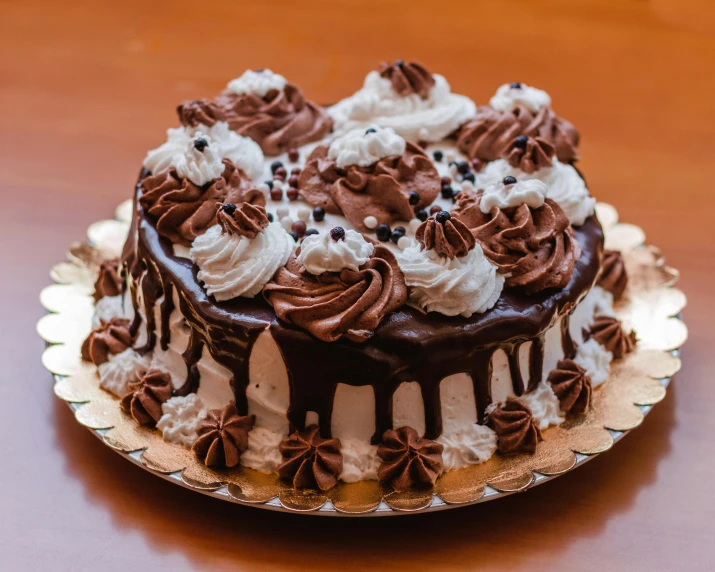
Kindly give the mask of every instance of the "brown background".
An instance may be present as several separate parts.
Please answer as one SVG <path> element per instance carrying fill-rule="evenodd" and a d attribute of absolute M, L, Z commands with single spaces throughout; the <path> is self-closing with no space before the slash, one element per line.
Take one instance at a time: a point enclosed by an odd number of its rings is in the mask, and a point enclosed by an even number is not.
<path fill-rule="evenodd" d="M 715 11 L 707 0 L 651 1 L 622 0 L 460 3 L 443 0 L 366 3 L 355 1 L 290 2 L 192 1 L 150 5 L 146 2 L 4 2 L 0 6 L 0 240 L 4 262 L 0 290 L 3 396 L 0 420 L 0 570 L 15 570 L 360 569 L 372 567 L 396 569 L 703 570 L 715 568 L 714 416 L 715 352 L 712 348 L 715 190 L 711 168 L 715 150 Z M 121 459 L 75 423 L 67 407 L 52 396 L 50 377 L 39 364 L 43 347 L 33 328 L 42 311 L 36 296 L 48 280 L 48 270 L 92 221 L 110 216 L 115 205 L 128 196 L 145 151 L 161 143 L 166 128 L 175 124 L 174 106 L 183 99 L 211 95 L 248 67 L 269 67 L 297 82 L 313 100 L 333 102 L 358 88 L 364 74 L 385 58 L 419 59 L 449 79 L 454 90 L 484 103 L 500 83 L 517 80 L 548 89 L 558 112 L 582 130 L 582 168 L 596 197 L 617 204 L 623 219 L 639 224 L 683 274 L 681 285 L 691 302 L 685 314 L 692 335 L 683 353 L 685 364 L 667 397 L 632 435 L 588 466 L 524 494 L 479 506 L 418 517 L 340 521 L 276 514 L 226 504 L 170 485 Z"/>

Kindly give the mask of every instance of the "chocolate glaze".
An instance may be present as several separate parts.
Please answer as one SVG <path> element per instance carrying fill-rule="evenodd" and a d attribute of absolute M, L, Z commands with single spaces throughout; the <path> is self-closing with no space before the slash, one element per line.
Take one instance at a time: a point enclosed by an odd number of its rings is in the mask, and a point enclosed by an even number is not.
<path fill-rule="evenodd" d="M 583 251 L 567 288 L 527 295 L 516 289 L 506 289 L 493 309 L 470 318 L 449 317 L 434 313 L 427 315 L 410 306 L 404 306 L 384 320 L 370 340 L 360 345 L 343 339 L 333 343 L 321 342 L 303 331 L 279 321 L 272 309 L 262 298 L 250 299 L 240 298 L 218 303 L 208 296 L 196 278 L 197 268 L 187 259 L 174 257 L 171 242 L 159 236 L 152 221 L 144 214 L 135 197 L 135 211 L 131 232 L 124 250 L 123 261 L 132 277 L 131 296 L 135 309 L 139 308 L 139 287 L 142 295 L 148 331 L 147 344 L 140 350 L 149 352 L 156 343 L 157 326 L 164 349 L 169 341 L 169 318 L 174 307 L 173 288 L 178 295 L 179 308 L 191 330 L 188 347 L 183 356 L 187 366 L 187 382 L 175 392 L 182 396 L 197 390 L 200 380 L 196 365 L 205 347 L 213 358 L 232 372 L 231 385 L 239 413 L 247 415 L 248 363 L 251 349 L 259 334 L 268 327 L 284 358 L 290 381 L 290 403 L 288 418 L 293 428 L 303 430 L 307 411 L 315 411 L 319 417 L 321 436 L 330 437 L 333 399 L 338 382 L 356 386 L 372 385 L 375 396 L 376 429 L 372 442 L 377 442 L 385 430 L 392 428 L 392 396 L 401 383 L 416 381 L 420 385 L 425 407 L 426 437 L 434 440 L 442 431 L 440 383 L 443 378 L 462 372 L 472 377 L 479 421 L 484 421 L 485 410 L 491 402 L 490 378 L 494 351 L 502 348 L 507 355 L 515 394 L 520 395 L 534 389 L 542 379 L 545 331 L 561 316 L 562 343 L 565 357 L 573 357 L 576 349 L 568 329 L 569 313 L 594 284 L 602 259 L 603 237 L 600 225 L 594 216 L 574 231 Z M 519 347 L 528 340 L 532 342 L 529 354 L 529 380 L 523 379 L 519 365 Z M 162 294 L 164 298 L 159 307 L 161 323 L 156 326 L 154 308 Z M 137 311 L 132 330 L 136 332 L 142 319 Z M 149 173 L 142 171 L 139 181 Z M 142 189 L 137 185 L 137 199 Z"/>

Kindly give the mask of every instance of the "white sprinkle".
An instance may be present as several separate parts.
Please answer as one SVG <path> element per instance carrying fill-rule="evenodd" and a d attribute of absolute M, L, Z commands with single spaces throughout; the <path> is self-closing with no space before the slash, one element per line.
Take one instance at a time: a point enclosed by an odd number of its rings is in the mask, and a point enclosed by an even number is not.
<path fill-rule="evenodd" d="M 418 228 L 422 223 L 423 222 L 416 218 L 409 221 L 408 230 L 413 234 L 415 234 Z"/>
<path fill-rule="evenodd" d="M 427 138 L 429 134 L 428 130 L 425 128 L 423 127 L 419 129 L 418 134 L 419 138 L 423 140 Z"/>
<path fill-rule="evenodd" d="M 287 232 L 290 232 L 292 226 L 295 221 L 292 217 L 288 216 L 284 216 L 280 221 L 282 225 Z"/>
<path fill-rule="evenodd" d="M 270 193 L 270 187 L 265 183 L 261 183 L 258 187 L 259 190 L 266 194 Z"/>
<path fill-rule="evenodd" d="M 311 210 L 307 207 L 303 206 L 298 209 L 297 213 L 298 219 L 305 222 L 309 221 L 311 214 Z"/>
<path fill-rule="evenodd" d="M 468 180 L 464 180 L 466 181 L 463 181 L 461 186 L 461 190 L 469 192 L 474 191 L 475 187 L 473 183 Z"/>
<path fill-rule="evenodd" d="M 403 236 L 398 240 L 397 245 L 401 250 L 404 250 L 411 245 L 411 240 L 408 236 Z"/>
<path fill-rule="evenodd" d="M 449 162 L 456 160 L 457 156 L 455 151 L 452 150 L 445 152 L 444 157 L 448 163 Z"/>
<path fill-rule="evenodd" d="M 288 216 L 290 211 L 288 206 L 284 205 L 282 205 L 278 207 L 277 206 L 276 213 L 279 219 L 283 219 L 284 217 Z"/>
<path fill-rule="evenodd" d="M 456 164 L 452 164 L 449 168 L 450 174 L 451 174 L 453 179 L 455 179 L 458 173 L 458 169 Z"/>
<path fill-rule="evenodd" d="M 368 216 L 364 218 L 363 222 L 365 226 L 369 229 L 373 229 L 377 227 L 378 226 L 378 222 L 375 216 Z"/>

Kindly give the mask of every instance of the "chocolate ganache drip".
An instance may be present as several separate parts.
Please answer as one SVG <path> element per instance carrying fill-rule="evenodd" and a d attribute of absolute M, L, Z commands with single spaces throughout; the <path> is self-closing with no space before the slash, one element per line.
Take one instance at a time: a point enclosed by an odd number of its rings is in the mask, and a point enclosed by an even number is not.
<path fill-rule="evenodd" d="M 378 476 L 380 480 L 391 484 L 394 490 L 400 492 L 415 486 L 433 486 L 438 478 L 443 472 L 444 468 L 442 455 L 443 445 L 427 438 L 421 438 L 413 428 L 406 426 L 395 430 L 389 430 L 384 433 L 381 444 L 378 450 L 378 455 L 383 461 L 378 469 Z"/>
<path fill-rule="evenodd" d="M 533 112 L 523 105 L 516 105 L 512 111 L 498 111 L 489 106 L 478 107 L 476 117 L 461 128 L 457 135 L 457 147 L 470 158 L 485 161 L 492 161 L 503 157 L 512 141 L 516 138 L 523 135 L 534 138 L 541 138 L 554 147 L 556 156 L 560 162 L 574 162 L 579 158 L 578 153 L 579 135 L 575 127 L 565 120 L 555 115 L 549 107 L 542 107 L 537 112 Z"/>
<path fill-rule="evenodd" d="M 306 99 L 300 89 L 288 82 L 282 90 L 272 89 L 263 96 L 253 93 L 239 94 L 226 90 L 212 100 L 205 99 L 183 102 L 177 109 L 181 124 L 193 127 L 201 124 L 211 126 L 220 121 L 226 122 L 231 128 L 241 135 L 249 137 L 256 141 L 266 155 L 275 155 L 320 139 L 327 135 L 332 127 L 332 122 L 325 109 Z"/>
<path fill-rule="evenodd" d="M 502 209 L 495 205 L 487 215 L 480 210 L 481 193 L 473 194 L 461 192 L 451 216 L 463 222 L 471 231 L 483 250 L 486 257 L 499 268 L 499 272 L 506 276 L 505 287 L 519 287 L 529 294 L 552 288 L 564 288 L 570 281 L 581 250 L 568 219 L 557 203 L 548 198 L 540 208 L 531 208 L 526 204 Z"/>
<path fill-rule="evenodd" d="M 505 454 L 527 453 L 532 455 L 536 450 L 537 445 L 542 439 L 542 435 L 529 407 L 517 399 L 509 398 L 505 403 L 498 407 L 489 415 L 488 422 L 497 435 L 497 448 L 500 453 Z"/>
<path fill-rule="evenodd" d="M 224 233 L 232 234 L 253 239 L 268 226 L 269 222 L 264 206 L 258 206 L 248 203 L 244 203 L 237 207 L 234 203 L 224 203 L 219 209 L 217 216 L 217 221 Z"/>
<path fill-rule="evenodd" d="M 189 246 L 195 238 L 217 223 L 217 214 L 219 206 L 225 201 L 235 204 L 246 202 L 262 206 L 266 203 L 265 195 L 257 189 L 252 188 L 250 180 L 245 173 L 228 160 L 224 158 L 225 169 L 220 177 L 201 187 L 196 185 L 187 178 L 180 178 L 173 168 L 144 178 L 141 183 L 142 194 L 139 200 L 141 206 L 156 222 L 157 231 L 172 242 Z"/>
<path fill-rule="evenodd" d="M 335 438 L 327 439 L 320 437 L 318 425 L 310 425 L 305 430 L 295 432 L 286 440 L 280 443 L 279 448 L 284 460 L 276 469 L 281 478 L 290 480 L 295 488 L 318 488 L 322 491 L 328 490 L 336 485 L 339 476 L 343 470 L 343 459 L 340 440 Z"/>
<path fill-rule="evenodd" d="M 110 354 L 117 354 L 122 352 L 132 346 L 133 338 L 130 328 L 129 320 L 117 318 L 113 318 L 108 321 L 102 321 L 98 329 L 93 330 L 83 343 L 81 349 L 82 358 L 86 361 L 91 361 L 96 365 L 100 365 L 108 361 Z"/>
<path fill-rule="evenodd" d="M 622 255 L 619 251 L 609 250 L 605 250 L 598 285 L 613 294 L 615 300 L 621 299 L 626 289 L 628 282 L 628 278 Z"/>
<path fill-rule="evenodd" d="M 465 224 L 458 219 L 452 218 L 448 212 L 442 211 L 430 217 L 418 227 L 415 236 L 416 240 L 420 243 L 423 249 L 433 250 L 441 256 L 452 258 L 466 256 L 476 243 L 475 238 Z"/>
<path fill-rule="evenodd" d="M 390 81 L 395 92 L 404 97 L 412 94 L 416 94 L 422 99 L 428 99 L 431 88 L 435 85 L 435 81 L 431 73 L 423 66 L 417 62 L 405 62 L 398 60 L 393 64 L 386 62 L 380 63 L 379 70 L 380 76 Z"/>
<path fill-rule="evenodd" d="M 334 160 L 328 159 L 329 146 L 320 146 L 313 150 L 299 178 L 300 193 L 312 207 L 321 207 L 331 214 L 344 215 L 354 227 L 363 232 L 369 230 L 364 223 L 366 216 L 374 216 L 380 224 L 391 224 L 397 220 L 410 221 L 414 216 L 414 212 L 431 204 L 440 192 L 440 177 L 434 165 L 420 147 L 407 142 L 405 154 L 382 158 L 368 168 L 352 165 L 344 169 L 339 168 Z M 418 199 L 414 204 L 409 202 L 411 196 Z"/>
<path fill-rule="evenodd" d="M 407 290 L 403 275 L 392 252 L 382 246 L 376 246 L 370 259 L 357 270 L 344 269 L 339 272 L 328 272 L 315 276 L 303 268 L 296 260 L 299 250 L 292 255 L 285 267 L 279 269 L 271 281 L 264 288 L 263 293 L 265 298 L 273 307 L 278 317 L 307 331 L 323 342 L 334 342 L 343 337 L 354 342 L 364 342 L 370 338 L 381 321 L 389 314 L 404 304 L 407 298 Z"/>
<path fill-rule="evenodd" d="M 96 303 L 102 298 L 108 296 L 116 296 L 122 293 L 122 279 L 120 275 L 119 266 L 120 262 L 119 259 L 110 259 L 102 262 L 99 268 L 99 273 L 94 285 L 94 292 L 93 297 Z"/>
<path fill-rule="evenodd" d="M 544 167 L 552 165 L 552 159 L 555 151 L 553 145 L 541 137 L 533 138 L 522 135 L 513 140 L 508 146 L 505 155 L 507 162 L 513 167 L 519 169 L 527 174 L 531 174 Z"/>

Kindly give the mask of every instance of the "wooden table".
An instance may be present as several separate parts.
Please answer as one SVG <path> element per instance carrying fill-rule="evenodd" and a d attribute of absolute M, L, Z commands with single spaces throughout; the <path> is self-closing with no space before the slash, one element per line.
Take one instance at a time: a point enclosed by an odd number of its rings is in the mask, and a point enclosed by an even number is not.
<path fill-rule="evenodd" d="M 514 2 L 384 1 L 371 7 L 360 1 L 282 2 L 176 2 L 161 8 L 145 1 L 65 2 L 4 2 L 0 8 L 0 145 L 0 227 L 4 272 L 0 282 L 3 404 L 0 425 L 0 570 L 148 570 L 385 569 L 692 570 L 715 569 L 715 489 L 709 487 L 714 471 L 715 396 L 712 283 L 715 267 L 715 186 L 712 165 L 715 154 L 715 12 L 706 0 L 648 1 L 623 0 Z M 453 89 L 484 103 L 500 83 L 517 80 L 548 89 L 557 112 L 575 123 L 582 133 L 582 166 L 595 196 L 617 205 L 624 219 L 640 225 L 684 276 L 681 283 L 691 302 L 685 315 L 692 337 L 683 352 L 684 366 L 668 394 L 637 431 L 589 465 L 527 493 L 480 506 L 409 518 L 338 520 L 282 515 L 223 503 L 170 485 L 121 459 L 76 423 L 66 405 L 53 397 L 51 376 L 39 364 L 43 345 L 33 328 L 42 311 L 37 294 L 49 281 L 48 270 L 91 222 L 111 215 L 114 205 L 128 197 L 145 151 L 163 141 L 165 128 L 176 123 L 174 108 L 182 99 L 211 95 L 248 67 L 269 67 L 295 80 L 314 101 L 335 101 L 358 88 L 364 74 L 385 58 L 419 59 L 449 79 Z"/>

